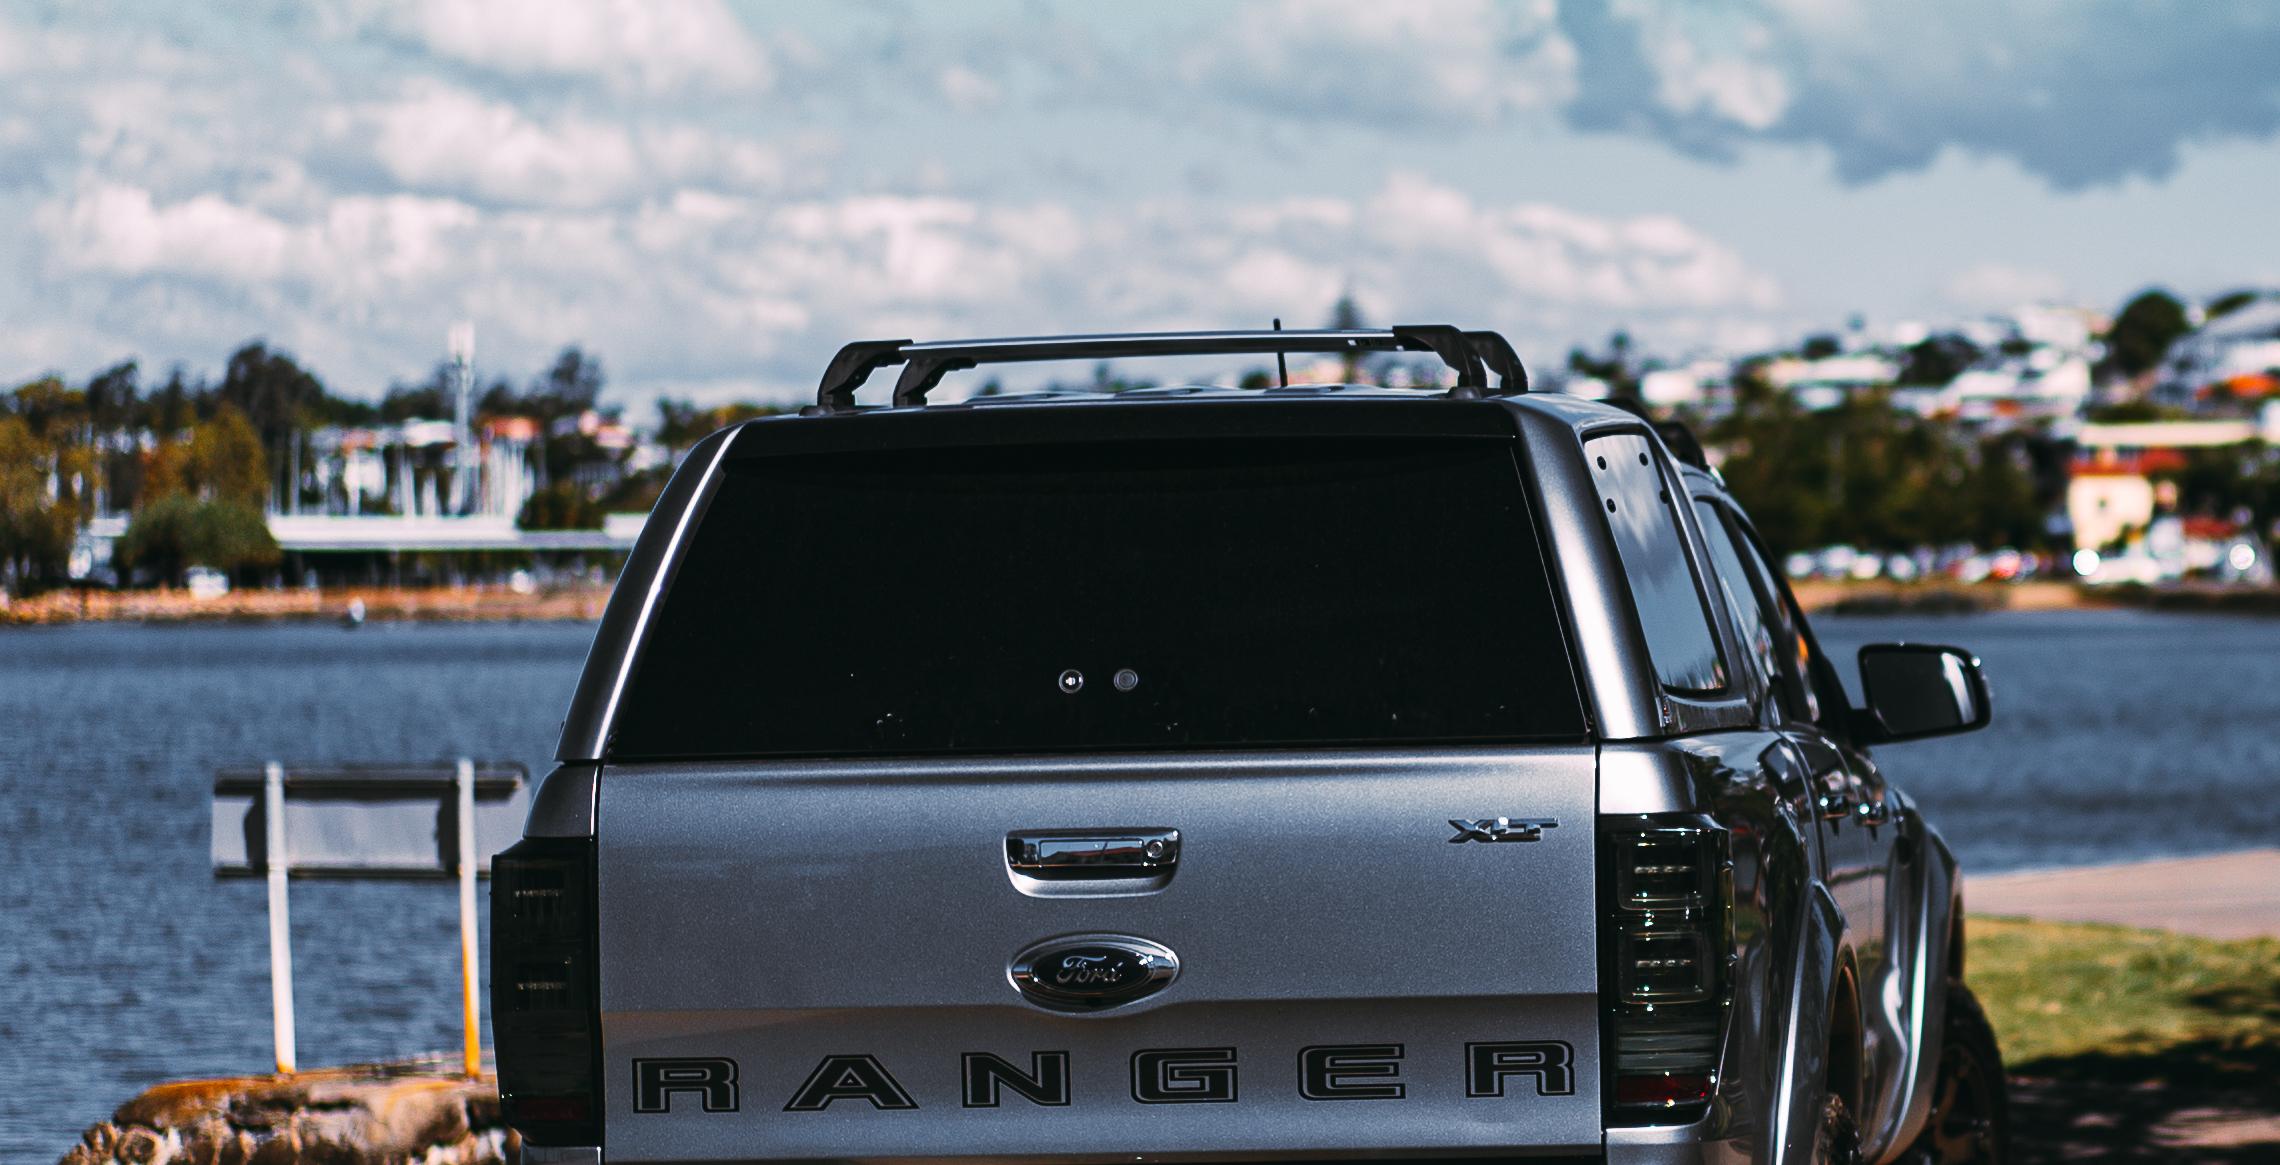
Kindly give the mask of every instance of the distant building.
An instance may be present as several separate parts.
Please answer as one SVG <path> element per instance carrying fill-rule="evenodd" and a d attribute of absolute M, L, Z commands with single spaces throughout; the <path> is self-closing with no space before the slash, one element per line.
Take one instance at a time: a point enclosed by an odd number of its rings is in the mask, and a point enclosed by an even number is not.
<path fill-rule="evenodd" d="M 2280 298 L 2264 298 L 2223 316 L 2174 342 L 2159 370 L 2154 398 L 2172 404 L 2190 405 L 2240 395 L 2239 389 L 2260 389 L 2275 382 L 2272 373 L 2280 372 Z"/>
<path fill-rule="evenodd" d="M 1800 357 L 1783 357 L 1767 362 L 1762 373 L 1769 384 L 1792 394 L 1804 407 L 1817 410 L 1835 407 L 1854 391 L 1891 385 L 1899 375 L 1899 365 L 1889 357 L 1875 353 L 1855 352 L 1808 360 Z"/>
<path fill-rule="evenodd" d="M 2175 498 L 2153 479 L 2184 468 L 2187 450 L 2231 446 L 2257 440 L 2280 441 L 2280 409 L 2268 408 L 2260 420 L 2201 420 L 2082 425 L 2075 436 L 2076 452 L 2069 476 L 2067 511 L 2077 549 L 2098 551 L 2145 536 L 2163 509 L 2174 504 Z"/>

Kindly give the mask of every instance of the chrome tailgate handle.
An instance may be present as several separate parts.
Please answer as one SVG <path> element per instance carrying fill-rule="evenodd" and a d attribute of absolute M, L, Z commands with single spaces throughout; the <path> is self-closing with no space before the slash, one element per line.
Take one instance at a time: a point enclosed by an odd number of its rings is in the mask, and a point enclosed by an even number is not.
<path fill-rule="evenodd" d="M 1006 843 L 1007 862 L 1012 871 L 1033 878 L 1079 878 L 1144 877 L 1169 873 L 1178 863 L 1181 836 L 1176 829 L 1110 829 L 1106 830 L 1052 830 L 1008 833 Z"/>

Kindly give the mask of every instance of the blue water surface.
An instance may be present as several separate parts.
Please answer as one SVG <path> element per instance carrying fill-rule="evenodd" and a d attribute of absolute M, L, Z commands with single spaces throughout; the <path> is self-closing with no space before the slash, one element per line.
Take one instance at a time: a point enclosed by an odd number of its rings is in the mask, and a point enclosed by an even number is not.
<path fill-rule="evenodd" d="M 208 808 L 214 770 L 264 760 L 404 760 L 466 755 L 524 762 L 540 774 L 592 631 L 584 624 L 474 625 L 80 627 L 0 632 L 0 1163 L 54 1161 L 82 1128 L 143 1087 L 165 1078 L 264 1071 L 272 1064 L 262 885 L 255 880 L 218 881 L 210 874 Z M 2280 845 L 2280 621 L 2113 612 L 1817 620 L 1824 641 L 1848 671 L 1859 643 L 1900 639 L 1965 644 L 1983 655 L 1996 689 L 1997 725 L 1980 735 L 1887 748 L 1879 754 L 1887 772 L 1922 802 L 1973 871 L 1995 870 Z M 292 893 L 301 1061 L 312 1066 L 456 1048 L 460 1040 L 455 897 L 447 883 L 295 882 Z"/>

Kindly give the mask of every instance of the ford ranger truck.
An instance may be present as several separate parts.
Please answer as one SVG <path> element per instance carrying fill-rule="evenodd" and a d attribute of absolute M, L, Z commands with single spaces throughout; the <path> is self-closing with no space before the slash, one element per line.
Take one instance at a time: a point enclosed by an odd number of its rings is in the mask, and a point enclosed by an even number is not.
<path fill-rule="evenodd" d="M 1639 1162 L 2002 1161 L 2006 1130 L 1999 1051 L 1967 989 L 1957 860 L 1870 750 L 1986 724 L 1991 706 L 1977 660 L 1954 647 L 1891 643 L 1861 649 L 1854 702 L 1749 523 L 1690 439 L 1617 407 L 1526 389 L 1526 370 L 1497 334 L 1425 325 L 1368 331 L 1188 333 L 849 344 L 831 363 L 812 408 L 718 431 L 689 452 L 652 513 L 609 603 L 523 839 L 494 864 L 493 1017 L 502 1105 L 527 1162 L 1127 1163 L 1505 1160 Z M 946 374 L 1018 361 L 1360 354 L 1445 364 L 1454 387 L 1179 388 L 927 399 Z M 899 367 L 891 401 L 857 404 L 857 386 Z"/>

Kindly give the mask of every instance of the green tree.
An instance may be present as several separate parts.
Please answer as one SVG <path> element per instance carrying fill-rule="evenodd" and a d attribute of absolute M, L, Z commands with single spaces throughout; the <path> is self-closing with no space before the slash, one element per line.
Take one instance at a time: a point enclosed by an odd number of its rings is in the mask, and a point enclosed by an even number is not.
<path fill-rule="evenodd" d="M 270 350 L 262 340 L 246 344 L 231 355 L 216 394 L 215 406 L 232 405 L 243 413 L 257 435 L 265 457 L 266 471 L 272 473 L 290 462 L 291 445 L 318 414 L 324 410 L 331 399 L 319 379 L 299 365 L 288 353 Z M 263 497 L 267 497 L 272 478 L 265 476 Z"/>
<path fill-rule="evenodd" d="M 238 501 L 197 499 L 181 493 L 154 501 L 136 514 L 117 544 L 113 556 L 122 570 L 143 572 L 166 583 L 179 582 L 187 568 L 201 565 L 237 575 L 250 569 L 274 565 L 282 557 L 259 508 Z"/>
<path fill-rule="evenodd" d="M 263 444 L 249 419 L 233 405 L 224 404 L 208 419 L 194 426 L 188 443 L 186 465 L 186 485 L 203 500 L 235 503 L 259 510 L 268 494 L 269 473 Z"/>
<path fill-rule="evenodd" d="M 19 416 L 0 414 L 0 583 L 14 589 L 63 574 L 78 525 L 77 509 L 55 498 L 49 491 L 56 464 L 54 447 L 36 436 L 29 422 Z"/>
<path fill-rule="evenodd" d="M 1956 333 L 1944 333 L 1928 337 L 1906 349 L 1897 383 L 1909 386 L 1944 387 L 1980 359 L 1982 353 L 1970 340 Z"/>
<path fill-rule="evenodd" d="M 2031 453 L 2016 436 L 1976 443 L 1957 430 L 1893 407 L 1886 391 L 1859 392 L 1834 408 L 1809 412 L 1747 368 L 1737 380 L 1736 410 L 1710 433 L 1726 453 L 1720 471 L 1770 543 L 1781 553 L 1839 542 L 1888 552 L 1964 541 L 1983 546 L 2034 546 L 2043 539 L 2041 489 Z"/>
<path fill-rule="evenodd" d="M 2149 289 L 2130 300 L 2116 317 L 2105 338 L 2107 349 L 2106 363 L 2110 369 L 2126 377 L 2135 377 L 2158 367 L 2173 342 L 2192 329 L 2184 304 L 2161 289 Z"/>
<path fill-rule="evenodd" d="M 2248 306 L 2263 297 L 2263 292 L 2251 289 L 2240 289 L 2219 296 L 2209 301 L 2205 308 L 2205 319 L 2214 320 Z"/>
<path fill-rule="evenodd" d="M 517 519 L 518 527 L 528 530 L 559 530 L 598 529 L 603 526 L 604 511 L 573 482 L 561 481 L 537 490 L 525 503 Z"/>

